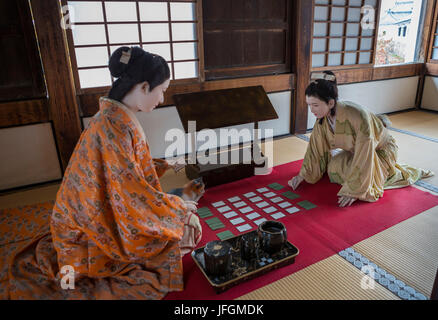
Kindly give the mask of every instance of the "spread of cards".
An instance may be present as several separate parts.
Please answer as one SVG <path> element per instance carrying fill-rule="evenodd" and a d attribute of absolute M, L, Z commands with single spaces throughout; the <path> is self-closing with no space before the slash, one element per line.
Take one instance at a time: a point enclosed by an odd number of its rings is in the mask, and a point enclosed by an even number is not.
<path fill-rule="evenodd" d="M 200 218 L 214 231 L 227 228 L 223 221 L 228 221 L 233 227 L 216 234 L 219 239 L 224 240 L 254 229 L 263 222 L 269 220 L 278 220 L 301 211 L 313 209 L 316 205 L 306 200 L 301 200 L 299 195 L 290 191 L 285 191 L 286 188 L 282 185 L 277 183 L 272 183 L 265 187 L 259 188 L 253 191 L 209 204 L 207 207 L 198 208 L 197 212 Z"/>

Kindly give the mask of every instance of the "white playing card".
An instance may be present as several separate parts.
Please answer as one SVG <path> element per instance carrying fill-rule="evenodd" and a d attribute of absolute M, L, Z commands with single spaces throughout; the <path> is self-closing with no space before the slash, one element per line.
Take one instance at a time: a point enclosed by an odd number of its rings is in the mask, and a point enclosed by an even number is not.
<path fill-rule="evenodd" d="M 278 206 L 282 208 L 285 208 L 292 205 L 288 202 L 281 202 L 283 203 L 279 203 Z"/>
<path fill-rule="evenodd" d="M 244 232 L 253 228 L 248 224 L 246 224 L 236 227 L 237 228 L 239 232 Z"/>
<path fill-rule="evenodd" d="M 228 201 L 234 203 L 232 202 L 236 202 L 240 200 L 241 200 L 241 198 L 237 196 L 231 198 L 229 198 Z"/>
<path fill-rule="evenodd" d="M 259 225 L 265 221 L 267 221 L 267 219 L 266 218 L 263 218 L 253 221 L 256 225 Z"/>
<path fill-rule="evenodd" d="M 232 209 L 228 206 L 224 206 L 226 207 L 221 207 L 216 209 L 221 213 L 223 213 Z"/>
<path fill-rule="evenodd" d="M 291 207 L 287 209 L 285 209 L 288 213 L 292 214 L 296 212 L 301 211 L 297 208 L 295 207 Z"/>
<path fill-rule="evenodd" d="M 275 219 L 279 219 L 285 216 L 283 213 L 279 212 L 277 213 L 274 214 L 270 216 Z"/>
<path fill-rule="evenodd" d="M 267 188 L 260 188 L 255 190 L 258 191 L 260 193 L 268 192 L 270 190 Z"/>
<path fill-rule="evenodd" d="M 243 201 L 239 201 L 241 202 L 233 203 L 233 205 L 237 208 L 239 208 L 244 206 L 247 204 Z"/>
<path fill-rule="evenodd" d="M 228 219 L 234 217 L 238 215 L 236 212 L 232 211 L 225 213 L 224 216 L 225 217 Z"/>
<path fill-rule="evenodd" d="M 244 194 L 245 197 L 250 198 L 254 196 L 255 196 L 257 195 L 253 192 L 249 192 L 249 193 Z"/>
<path fill-rule="evenodd" d="M 270 206 L 268 205 L 270 204 L 265 201 L 255 204 L 260 208 L 264 208 L 262 207 Z"/>
<path fill-rule="evenodd" d="M 276 196 L 276 193 L 272 192 L 270 192 L 263 194 L 263 195 L 268 198 Z"/>
<path fill-rule="evenodd" d="M 243 213 L 244 213 L 244 214 L 252 211 L 253 209 L 250 207 L 246 207 L 238 210 Z"/>
<path fill-rule="evenodd" d="M 274 203 L 277 203 L 284 200 L 280 197 L 277 197 L 269 199 L 270 201 Z"/>
<path fill-rule="evenodd" d="M 260 217 L 260 214 L 256 213 L 258 212 L 254 212 L 245 216 L 250 220 L 256 219 L 256 218 Z"/>
<path fill-rule="evenodd" d="M 241 217 L 237 218 L 229 221 L 234 225 L 236 225 L 244 222 L 246 221 L 242 218 Z"/>
<path fill-rule="evenodd" d="M 226 204 L 222 201 L 220 201 L 218 202 L 212 203 L 213 206 L 216 207 L 224 206 Z"/>
<path fill-rule="evenodd" d="M 277 211 L 277 209 L 273 207 L 270 207 L 262 209 L 267 213 L 269 214 L 270 213 Z"/>
<path fill-rule="evenodd" d="M 252 202 L 257 202 L 263 200 L 261 197 L 257 196 L 257 197 L 250 198 L 249 200 Z"/>

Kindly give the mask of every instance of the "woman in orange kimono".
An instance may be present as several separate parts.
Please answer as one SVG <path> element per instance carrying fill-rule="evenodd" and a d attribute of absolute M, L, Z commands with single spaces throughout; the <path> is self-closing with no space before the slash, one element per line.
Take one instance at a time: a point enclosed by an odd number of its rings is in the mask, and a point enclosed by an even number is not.
<path fill-rule="evenodd" d="M 164 193 L 158 179 L 170 166 L 165 160 L 153 160 L 143 132 L 134 113 L 138 111 L 151 112 L 163 99 L 163 94 L 169 85 L 170 72 L 167 64 L 163 58 L 149 53 L 138 47 L 121 47 L 110 57 L 109 66 L 112 76 L 116 78 L 108 97 L 100 98 L 100 109 L 81 136 L 68 165 L 54 205 L 50 223 L 50 232 L 41 233 L 25 245 L 9 259 L 8 281 L 2 281 L 2 297 L 14 299 L 160 299 L 169 292 L 183 290 L 182 256 L 180 246 L 185 227 L 194 228 L 200 235 L 201 229 L 196 213 L 196 203 L 185 201 L 177 196 Z"/>

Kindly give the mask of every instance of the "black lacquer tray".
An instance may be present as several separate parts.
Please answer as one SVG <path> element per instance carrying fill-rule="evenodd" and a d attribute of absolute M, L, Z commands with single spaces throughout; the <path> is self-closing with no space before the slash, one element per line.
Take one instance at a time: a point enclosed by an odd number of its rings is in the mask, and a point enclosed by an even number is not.
<path fill-rule="evenodd" d="M 219 276 L 208 274 L 205 268 L 204 253 L 204 247 L 201 247 L 192 251 L 191 256 L 206 278 L 217 293 L 220 293 L 236 285 L 248 280 L 255 278 L 272 270 L 294 263 L 296 257 L 299 253 L 299 249 L 288 241 L 285 245 L 282 250 L 274 254 L 270 254 L 261 249 L 259 249 L 256 257 L 250 260 L 246 260 L 241 257 L 240 248 L 240 240 L 244 233 L 235 237 L 223 241 L 232 245 L 231 269 L 227 274 Z M 257 235 L 257 229 L 244 234 L 252 234 Z"/>

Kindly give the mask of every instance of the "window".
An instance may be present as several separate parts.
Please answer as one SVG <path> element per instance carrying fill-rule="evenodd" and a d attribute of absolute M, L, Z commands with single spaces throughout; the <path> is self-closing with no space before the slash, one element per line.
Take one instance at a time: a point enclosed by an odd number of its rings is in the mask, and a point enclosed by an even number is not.
<path fill-rule="evenodd" d="M 417 41 L 421 41 L 421 37 L 417 37 L 421 14 L 423 1 L 421 0 L 402 0 L 387 0 L 382 2 L 380 11 L 379 30 L 377 45 L 376 65 L 387 65 L 414 62 L 416 59 L 416 53 Z"/>
<path fill-rule="evenodd" d="M 77 86 L 82 89 L 94 87 L 110 86 L 114 80 L 110 75 L 107 65 L 110 55 L 121 46 L 140 46 L 146 50 L 160 55 L 169 62 L 172 80 L 198 78 L 198 50 L 196 4 L 196 0 L 176 1 L 157 0 L 153 1 L 67 1 L 73 25 L 71 32 L 72 60 L 77 70 L 76 79 Z"/>
<path fill-rule="evenodd" d="M 379 5 L 379 0 L 314 0 L 314 16 L 312 46 L 312 70 L 330 69 L 343 68 L 350 65 L 372 65 L 374 58 L 375 26 L 374 19 L 374 14 L 377 10 Z"/>

